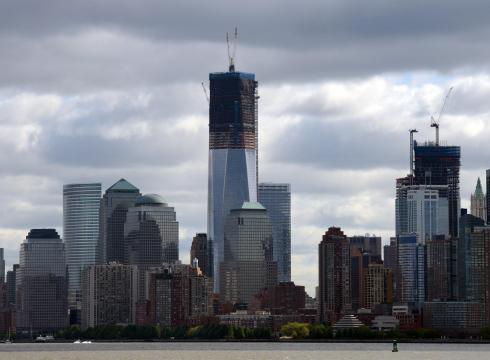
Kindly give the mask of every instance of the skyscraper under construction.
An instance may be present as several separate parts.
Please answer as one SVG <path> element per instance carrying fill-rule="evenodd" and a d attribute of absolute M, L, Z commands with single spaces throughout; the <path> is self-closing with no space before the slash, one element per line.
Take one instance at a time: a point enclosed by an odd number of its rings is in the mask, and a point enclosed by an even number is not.
<path fill-rule="evenodd" d="M 231 64 L 228 72 L 210 74 L 209 141 L 208 215 L 208 236 L 213 245 L 214 257 L 214 269 L 215 291 L 219 291 L 219 265 L 224 259 L 224 220 L 232 209 L 240 208 L 244 202 L 257 202 L 257 84 L 254 74 L 235 71 Z"/>

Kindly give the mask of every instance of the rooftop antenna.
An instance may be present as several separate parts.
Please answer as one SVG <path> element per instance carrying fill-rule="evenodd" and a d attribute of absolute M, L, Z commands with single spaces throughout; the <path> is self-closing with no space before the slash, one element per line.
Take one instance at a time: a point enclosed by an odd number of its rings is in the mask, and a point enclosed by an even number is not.
<path fill-rule="evenodd" d="M 233 40 L 232 38 L 231 40 L 228 31 L 226 34 L 227 48 L 229 64 L 229 72 L 234 72 L 235 70 L 235 65 L 234 63 L 235 59 L 236 51 L 238 36 L 238 32 L 237 27 L 235 27 Z"/>
<path fill-rule="evenodd" d="M 443 113 L 445 109 L 447 102 L 448 99 L 454 87 L 450 87 L 444 99 L 438 116 L 436 120 L 433 115 L 432 117 L 431 115 L 431 124 L 430 126 L 435 128 L 436 132 L 436 143 L 435 141 L 436 146 L 439 146 L 439 130 L 440 120 Z"/>
<path fill-rule="evenodd" d="M 415 129 L 411 129 L 409 130 L 410 134 L 410 175 L 414 176 L 414 135 L 412 134 L 419 132 Z"/>

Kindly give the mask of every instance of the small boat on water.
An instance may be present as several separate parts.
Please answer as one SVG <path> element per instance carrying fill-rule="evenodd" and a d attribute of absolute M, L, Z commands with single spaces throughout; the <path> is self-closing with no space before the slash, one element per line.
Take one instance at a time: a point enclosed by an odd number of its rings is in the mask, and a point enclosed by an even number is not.
<path fill-rule="evenodd" d="M 82 340 L 77 339 L 79 340 L 76 340 L 72 343 L 77 344 L 83 343 L 80 341 Z"/>
<path fill-rule="evenodd" d="M 85 340 L 87 341 L 83 341 L 82 344 L 90 344 L 93 342 L 89 340 Z"/>

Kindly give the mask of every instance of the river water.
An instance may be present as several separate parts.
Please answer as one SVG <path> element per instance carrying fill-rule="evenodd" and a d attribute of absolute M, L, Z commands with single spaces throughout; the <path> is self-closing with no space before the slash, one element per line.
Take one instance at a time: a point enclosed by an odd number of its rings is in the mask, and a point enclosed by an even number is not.
<path fill-rule="evenodd" d="M 401 359 L 410 360 L 457 360 L 490 359 L 490 344 L 398 344 L 399 352 L 391 353 L 392 345 L 388 343 L 247 343 L 221 343 L 213 342 L 173 343 L 103 343 L 81 344 L 58 343 L 48 344 L 0 344 L 0 359 L 23 360 L 151 360 L 229 360 L 253 360 L 257 359 L 286 360 L 341 360 L 345 359 L 360 360 Z"/>

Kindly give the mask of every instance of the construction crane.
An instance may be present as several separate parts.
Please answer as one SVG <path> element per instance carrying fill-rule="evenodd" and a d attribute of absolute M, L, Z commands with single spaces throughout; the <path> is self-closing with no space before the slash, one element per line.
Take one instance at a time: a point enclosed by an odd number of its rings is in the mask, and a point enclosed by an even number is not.
<path fill-rule="evenodd" d="M 229 64 L 229 69 L 230 73 L 235 71 L 235 67 L 234 60 L 235 62 L 236 51 L 238 36 L 238 32 L 237 27 L 235 27 L 233 40 L 232 38 L 231 40 L 228 31 L 226 34 L 227 48 Z"/>
<path fill-rule="evenodd" d="M 204 92 L 206 99 L 209 105 L 210 102 L 210 99 L 208 93 L 208 91 L 204 82 L 201 82 L 202 88 Z"/>
<path fill-rule="evenodd" d="M 435 128 L 436 132 L 436 143 L 435 141 L 436 146 L 439 146 L 439 130 L 440 120 L 442 115 L 444 111 L 449 97 L 454 87 L 450 87 L 443 101 L 443 103 L 437 119 L 434 118 L 434 116 L 431 116 L 431 124 L 430 126 Z"/>
<path fill-rule="evenodd" d="M 412 134 L 419 132 L 415 129 L 411 129 L 409 130 L 410 136 L 410 175 L 414 176 L 414 135 Z"/>

